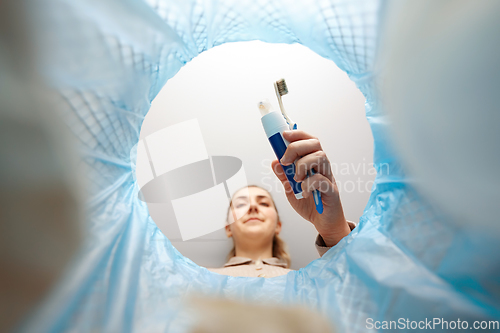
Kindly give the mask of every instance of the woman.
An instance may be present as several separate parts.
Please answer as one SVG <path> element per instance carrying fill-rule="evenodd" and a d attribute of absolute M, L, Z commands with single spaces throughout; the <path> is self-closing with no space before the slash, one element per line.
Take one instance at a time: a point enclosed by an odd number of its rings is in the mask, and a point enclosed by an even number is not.
<path fill-rule="evenodd" d="M 297 200 L 278 160 L 272 161 L 272 168 L 278 178 L 282 182 L 288 200 L 297 213 L 315 226 L 319 234 L 316 240 L 316 246 L 321 256 L 330 248 L 335 245 L 353 229 L 355 225 L 345 219 L 338 191 L 333 177 L 329 160 L 324 152 L 318 139 L 303 131 L 295 130 L 283 132 L 283 136 L 290 144 L 280 162 L 284 165 L 296 164 L 296 171 L 295 180 L 302 183 L 302 187 L 304 199 Z M 226 232 L 227 236 L 233 238 L 234 246 L 228 257 L 229 259 L 223 268 L 209 269 L 220 274 L 235 276 L 262 277 L 273 277 L 287 274 L 290 270 L 290 257 L 286 251 L 284 242 L 279 238 L 281 223 L 275 204 L 270 194 L 265 190 L 257 186 L 250 186 L 237 191 L 233 196 L 228 213 Z M 323 214 L 317 213 L 311 191 L 318 189 L 321 193 L 324 209 Z M 313 168 L 316 172 L 315 176 L 307 177 L 307 172 Z"/>

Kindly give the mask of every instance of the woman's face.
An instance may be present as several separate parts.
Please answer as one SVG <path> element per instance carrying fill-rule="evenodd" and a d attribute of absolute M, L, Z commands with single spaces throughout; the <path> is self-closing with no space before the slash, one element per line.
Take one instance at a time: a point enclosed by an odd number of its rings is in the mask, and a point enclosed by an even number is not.
<path fill-rule="evenodd" d="M 235 242 L 244 239 L 246 240 L 257 239 L 261 240 L 269 238 L 272 242 L 273 237 L 281 231 L 281 222 L 279 221 L 277 212 L 272 199 L 268 192 L 258 187 L 248 187 L 240 190 L 233 196 L 232 203 L 228 216 L 228 222 L 231 224 L 226 227 L 226 232 L 229 237 L 233 237 Z"/>

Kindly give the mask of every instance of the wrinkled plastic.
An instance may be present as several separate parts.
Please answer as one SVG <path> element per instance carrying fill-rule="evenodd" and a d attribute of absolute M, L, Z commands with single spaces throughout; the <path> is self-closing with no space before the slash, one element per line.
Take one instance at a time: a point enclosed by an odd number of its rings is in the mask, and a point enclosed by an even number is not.
<path fill-rule="evenodd" d="M 45 77 L 60 93 L 64 119 L 82 145 L 82 159 L 88 168 L 86 176 L 89 184 L 87 243 L 61 283 L 22 327 L 25 331 L 48 332 L 132 331 L 155 332 L 185 332 L 193 320 L 182 306 L 184 296 L 194 293 L 268 302 L 305 304 L 326 314 L 341 332 L 366 332 L 366 320 L 397 320 L 402 317 L 417 321 L 437 317 L 447 320 L 500 318 L 500 268 L 498 262 L 499 244 L 487 230 L 459 229 L 413 189 L 393 151 L 387 131 L 388 122 L 376 99 L 373 69 L 376 49 L 380 3 L 376 1 L 275 1 L 244 2 L 238 1 L 167 1 L 161 0 L 97 1 L 48 0 L 33 2 L 32 16 L 42 47 L 38 65 Z M 379 172 L 369 201 L 357 228 L 326 254 L 303 269 L 272 279 L 226 277 L 212 273 L 181 255 L 152 221 L 145 203 L 138 199 L 131 149 L 139 140 L 140 129 L 151 102 L 166 82 L 187 62 L 200 53 L 224 42 L 255 40 L 276 43 L 301 43 L 326 58 L 333 60 L 355 82 L 366 98 L 366 113 L 375 141 L 374 165 Z M 390 173 L 385 172 L 384 165 L 389 165 Z"/>

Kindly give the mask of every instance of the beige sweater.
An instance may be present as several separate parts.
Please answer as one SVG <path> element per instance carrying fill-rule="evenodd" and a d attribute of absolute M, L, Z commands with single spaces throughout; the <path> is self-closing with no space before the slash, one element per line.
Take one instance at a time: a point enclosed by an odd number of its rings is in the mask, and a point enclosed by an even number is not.
<path fill-rule="evenodd" d="M 275 257 L 261 260 L 253 260 L 249 258 L 239 257 L 233 257 L 221 268 L 207 268 L 211 271 L 223 275 L 238 277 L 262 277 L 269 278 L 284 275 L 291 271 L 291 269 L 286 268 L 286 263 L 280 259 Z M 318 234 L 315 244 L 317 250 L 320 256 L 323 256 L 331 247 L 326 246 L 322 237 Z M 357 226 L 353 223 L 348 221 L 349 227 L 353 230 Z"/>

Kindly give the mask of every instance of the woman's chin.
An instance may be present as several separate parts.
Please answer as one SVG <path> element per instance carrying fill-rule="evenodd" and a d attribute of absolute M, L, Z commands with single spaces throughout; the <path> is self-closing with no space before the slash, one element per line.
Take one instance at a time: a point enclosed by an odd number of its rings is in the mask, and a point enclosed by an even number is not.
<path fill-rule="evenodd" d="M 254 226 L 248 226 L 245 231 L 245 237 L 254 238 L 261 238 L 266 236 L 270 234 L 268 230 L 266 230 L 260 226 L 256 225 Z"/>

